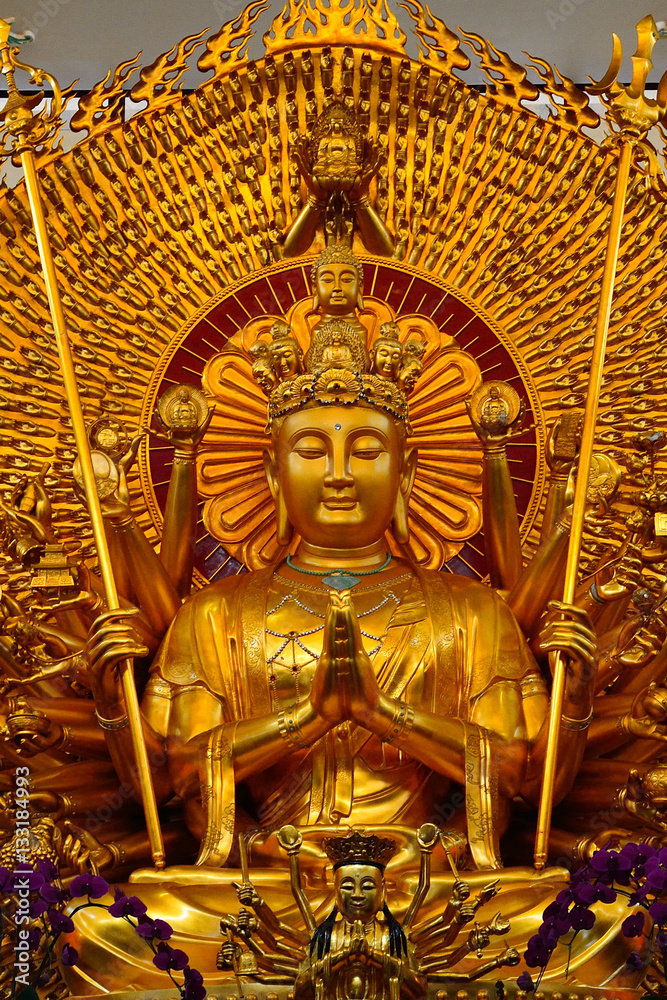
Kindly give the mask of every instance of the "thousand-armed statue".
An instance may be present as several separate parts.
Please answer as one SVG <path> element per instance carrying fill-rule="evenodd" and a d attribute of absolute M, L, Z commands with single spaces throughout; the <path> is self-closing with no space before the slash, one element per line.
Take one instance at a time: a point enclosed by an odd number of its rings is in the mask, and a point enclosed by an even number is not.
<path fill-rule="evenodd" d="M 16 90 L 3 113 L 6 146 L 43 193 L 33 229 L 25 186 L 0 191 L 0 257 L 2 505 L 2 789 L 9 818 L 14 768 L 29 762 L 34 855 L 55 858 L 67 879 L 87 865 L 137 894 L 175 929 L 209 986 L 247 983 L 263 997 L 288 987 L 296 1000 L 416 997 L 512 973 L 547 904 L 567 885 L 568 866 L 608 844 L 666 843 L 667 650 L 661 260 L 662 208 L 667 188 L 647 131 L 662 122 L 664 97 L 641 98 L 657 30 L 651 17 L 640 22 L 633 90 L 617 84 L 618 50 L 606 78 L 589 91 L 603 96 L 611 136 L 600 146 L 582 130 L 600 124 L 586 93 L 533 58 L 554 112 L 542 119 L 529 109 L 538 92 L 524 69 L 475 34 L 464 35 L 492 81 L 483 95 L 455 75 L 469 64 L 458 37 L 417 2 L 409 6 L 422 54 L 411 61 L 394 15 L 362 1 L 348 24 L 332 5 L 313 34 L 301 5 L 290 4 L 265 38 L 265 58 L 250 62 L 244 51 L 260 7 L 253 5 L 208 39 L 198 66 L 214 75 L 188 95 L 174 87 L 196 35 L 146 69 L 131 94 L 148 105 L 126 123 L 113 116 L 131 64 L 81 100 L 72 125 L 88 133 L 68 154 L 55 147 L 51 127 Z M 73 995 L 160 987 L 160 975 L 117 921 L 95 907 L 75 914 L 78 965 L 62 969 Z M 620 903 L 556 959 L 547 976 L 579 986 L 629 987 Z M 16 846 L 8 818 L 2 829 L 2 858 L 11 865 Z M 22 66 L 6 37 L 2 49 L 7 80 Z"/>

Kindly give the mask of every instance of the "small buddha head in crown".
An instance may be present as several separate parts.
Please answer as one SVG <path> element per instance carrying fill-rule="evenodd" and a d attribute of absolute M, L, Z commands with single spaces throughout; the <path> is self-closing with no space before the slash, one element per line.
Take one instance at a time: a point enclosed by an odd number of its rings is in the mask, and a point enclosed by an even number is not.
<path fill-rule="evenodd" d="M 397 381 L 399 386 L 406 396 L 410 395 L 421 375 L 424 367 L 423 356 L 425 352 L 425 348 L 423 344 L 416 340 L 408 340 L 403 346 L 403 352 L 402 359 Z"/>
<path fill-rule="evenodd" d="M 334 318 L 343 318 L 360 332 L 363 328 L 355 312 L 363 310 L 363 273 L 360 263 L 349 248 L 341 244 L 334 244 L 325 248 L 313 265 L 311 275 L 313 298 L 313 310 L 319 313 L 322 321 Z"/>
<path fill-rule="evenodd" d="M 361 373 L 368 372 L 369 360 L 365 346 L 356 329 L 345 321 L 335 319 L 318 324 L 314 331 L 310 347 L 307 354 L 307 369 L 317 374 L 329 368 L 344 368 Z"/>
<path fill-rule="evenodd" d="M 394 322 L 386 322 L 380 326 L 380 335 L 373 344 L 370 354 L 372 372 L 380 377 L 396 381 L 403 353 L 403 349 L 399 339 L 399 326 Z"/>
<path fill-rule="evenodd" d="M 301 373 L 304 369 L 303 353 L 288 324 L 278 319 L 271 327 L 270 332 L 272 339 L 269 350 L 277 380 L 285 379 Z"/>
<path fill-rule="evenodd" d="M 249 350 L 252 360 L 252 374 L 255 380 L 268 397 L 275 386 L 277 381 L 269 345 L 264 340 L 257 340 L 250 346 Z"/>

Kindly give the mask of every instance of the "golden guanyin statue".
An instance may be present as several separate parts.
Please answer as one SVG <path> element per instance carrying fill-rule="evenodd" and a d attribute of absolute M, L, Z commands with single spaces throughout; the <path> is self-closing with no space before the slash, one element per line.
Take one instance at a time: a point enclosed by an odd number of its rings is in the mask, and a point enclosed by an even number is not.
<path fill-rule="evenodd" d="M 543 760 L 541 739 L 547 696 L 538 670 L 508 605 L 487 588 L 468 580 L 420 570 L 390 552 L 384 536 L 390 531 L 396 547 L 408 542 L 407 510 L 415 472 L 416 452 L 409 444 L 409 402 L 398 385 L 401 344 L 381 333 L 369 349 L 377 360 L 386 344 L 399 346 L 390 364 L 373 364 L 357 312 L 361 297 L 360 272 L 356 259 L 344 246 L 326 249 L 313 269 L 318 308 L 308 352 L 299 351 L 295 340 L 275 330 L 269 347 L 275 386 L 270 390 L 264 468 L 275 505 L 277 544 L 295 549 L 266 569 L 203 588 L 178 612 L 152 668 L 143 704 L 146 738 L 151 749 L 162 750 L 166 744 L 169 763 L 155 778 L 163 802 L 175 793 L 182 799 L 190 831 L 202 841 L 199 864 L 224 865 L 236 830 L 236 786 L 244 783 L 244 810 L 268 829 L 290 822 L 321 839 L 321 825 L 414 826 L 426 821 L 438 803 L 447 800 L 452 782 L 466 781 L 468 839 L 477 868 L 495 868 L 500 865 L 498 839 L 507 827 L 510 801 L 521 792 L 530 799 Z M 98 718 L 122 721 L 122 698 L 114 666 L 131 646 L 136 656 L 146 654 L 141 645 L 113 641 L 120 627 L 114 622 L 99 628 L 89 643 L 90 671 Z M 583 723 L 591 712 L 591 683 L 578 676 L 576 665 L 591 663 L 595 645 L 591 630 L 577 617 L 553 630 L 575 661 L 564 712 Z M 573 724 L 567 734 L 561 791 L 565 792 L 586 732 Z M 129 775 L 132 760 L 128 730 L 119 724 L 113 732 L 112 753 L 118 772 Z M 252 862 L 271 861 L 272 834 L 255 836 L 249 849 Z M 283 347 L 292 339 L 289 365 Z"/>
<path fill-rule="evenodd" d="M 618 158 L 664 115 L 664 87 L 647 103 L 642 95 L 657 28 L 644 18 L 631 95 L 615 81 L 619 50 L 600 93 L 617 130 L 613 144 L 599 146 L 581 130 L 600 124 L 585 92 L 534 59 L 555 113 L 546 120 L 528 107 L 540 94 L 519 65 L 470 34 L 492 86 L 484 95 L 455 76 L 469 64 L 458 37 L 417 0 L 408 6 L 422 52 L 408 59 L 400 26 L 384 4 L 289 3 L 265 39 L 266 57 L 249 62 L 245 46 L 262 5 L 254 5 L 207 39 L 199 64 L 211 77 L 188 95 L 176 89 L 188 46 L 158 59 L 131 94 L 147 106 L 125 122 L 115 114 L 126 67 L 82 100 L 71 123 L 89 133 L 69 152 L 58 151 L 50 127 L 61 106 L 57 84 L 46 120 L 15 89 L 8 23 L 0 21 L 1 62 L 13 96 L 0 114 L 1 155 L 10 155 L 16 124 L 41 155 L 30 200 L 22 186 L 0 189 L 0 396 L 4 494 L 0 502 L 0 753 L 0 854 L 10 865 L 18 847 L 9 819 L 13 769 L 30 761 L 33 850 L 54 857 L 67 878 L 89 864 L 142 897 L 152 915 L 165 919 L 209 986 L 249 983 L 248 928 L 256 929 L 267 957 L 279 931 L 280 961 L 299 1000 L 417 997 L 429 976 L 447 975 L 450 986 L 516 963 L 544 908 L 567 882 L 566 868 L 607 844 L 666 840 L 667 645 L 664 433 L 653 424 L 664 406 L 660 245 L 665 182 L 643 151 L 630 165 L 632 226 L 616 214 L 619 303 L 606 302 L 600 234 L 607 232 Z M 164 986 L 148 949 L 121 923 L 92 908 L 75 915 L 79 965 L 64 972 L 75 995 Z M 596 932 L 555 953 L 544 983 L 631 985 L 618 905 L 598 914 Z M 548 868 L 530 868 L 543 763 L 559 735 Z M 606 311 L 613 354 L 603 391 L 585 388 L 596 315 Z M 62 387 L 51 331 L 58 288 L 71 329 L 75 366 Z M 578 585 L 563 604 L 563 582 L 572 523 L 585 529 Z M 93 550 L 80 494 L 90 451 L 92 487 L 102 506 Z M 155 788 L 167 867 L 141 807 L 141 783 Z M 552 667 L 566 659 L 564 704 L 547 738 Z M 586 452 L 592 463 L 578 514 L 572 513 L 573 477 Z M 55 268 L 44 296 L 37 252 L 51 243 Z M 121 676 L 136 683 L 142 705 L 131 726 Z M 131 729 L 142 729 L 149 761 L 138 780 Z M 600 403 L 593 455 L 595 417 L 579 418 L 587 397 Z M 48 221 L 32 235 L 30 212 L 43 202 Z M 78 437 L 73 435 L 76 391 L 85 403 Z"/>
<path fill-rule="evenodd" d="M 397 850 L 385 873 L 393 885 L 419 860 L 414 830 L 458 802 L 445 827 L 459 836 L 457 858 L 469 853 L 472 884 L 478 886 L 503 867 L 499 843 L 509 824 L 513 799 L 535 802 L 543 763 L 548 697 L 542 676 L 507 601 L 489 588 L 463 577 L 426 570 L 399 554 L 409 542 L 408 511 L 418 455 L 411 442 L 409 399 L 400 385 L 401 370 L 422 354 L 401 340 L 401 327 L 380 325 L 374 340 L 367 335 L 360 265 L 347 246 L 328 246 L 312 267 L 314 302 L 307 313 L 296 304 L 290 329 L 269 316 L 252 328 L 259 337 L 243 357 L 235 344 L 211 360 L 204 382 L 212 396 L 230 358 L 251 378 L 261 362 L 259 384 L 268 397 L 263 463 L 275 508 L 276 558 L 266 567 L 212 584 L 193 594 L 177 613 L 154 661 L 141 705 L 148 755 L 162 762 L 152 775 L 160 804 L 178 797 L 189 832 L 200 843 L 197 866 L 134 874 L 148 907 L 157 891 L 161 915 L 170 921 L 185 904 L 192 912 L 185 933 L 198 941 L 199 966 L 210 968 L 214 938 L 206 942 L 213 896 L 221 906 L 232 880 L 235 836 L 246 835 L 249 864 L 266 873 L 284 867 L 275 831 L 289 823 L 303 838 L 301 862 L 316 887 L 327 859 L 321 842 L 339 830 L 362 827 L 392 838 Z M 582 759 L 592 707 L 595 638 L 583 612 L 561 606 L 561 616 L 542 633 L 542 650 L 564 649 L 570 658 L 557 786 L 559 800 L 568 792 Z M 101 616 L 87 646 L 91 688 L 116 771 L 127 785 L 133 782 L 133 754 L 116 666 L 125 655 L 146 656 L 146 644 L 118 613 Z M 110 979 L 99 959 L 106 937 L 105 923 L 87 911 L 78 916 L 77 946 L 85 979 L 108 989 L 122 962 L 122 981 L 151 986 L 150 964 L 117 955 Z M 454 880 L 444 854 L 429 904 L 431 912 L 445 905 Z M 504 913 L 522 906 L 517 888 L 536 876 L 522 869 L 509 871 Z M 488 424 L 501 496 L 504 459 L 496 420 Z M 180 484 L 179 510 L 192 502 L 191 486 Z M 184 883 L 172 896 L 154 882 Z M 490 520 L 511 506 L 505 502 L 491 507 Z M 202 470 L 213 457 L 203 444 Z M 81 990 L 81 971 L 67 973 Z M 480 429 L 489 414 L 481 403 Z"/>

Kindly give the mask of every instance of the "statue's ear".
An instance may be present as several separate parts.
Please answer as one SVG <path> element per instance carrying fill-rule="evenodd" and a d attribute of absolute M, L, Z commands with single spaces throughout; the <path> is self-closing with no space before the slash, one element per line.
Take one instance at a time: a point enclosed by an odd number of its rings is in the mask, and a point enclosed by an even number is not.
<path fill-rule="evenodd" d="M 395 539 L 399 544 L 406 544 L 409 540 L 408 511 L 409 499 L 414 483 L 416 473 L 417 453 L 415 449 L 408 449 L 405 454 L 399 488 L 397 495 L 392 526 L 392 532 Z"/>
<path fill-rule="evenodd" d="M 275 502 L 280 489 L 277 474 L 277 460 L 273 446 L 264 449 L 263 454 L 263 465 L 265 474 L 270 491 Z"/>
<path fill-rule="evenodd" d="M 357 300 L 357 307 L 359 311 L 363 311 L 364 307 L 363 292 L 360 286 L 358 293 Z"/>
<path fill-rule="evenodd" d="M 286 546 L 291 542 L 293 531 L 287 512 L 277 472 L 277 461 L 273 447 L 265 449 L 263 456 L 263 464 L 268 485 L 274 501 L 276 512 L 276 534 L 279 545 Z"/>

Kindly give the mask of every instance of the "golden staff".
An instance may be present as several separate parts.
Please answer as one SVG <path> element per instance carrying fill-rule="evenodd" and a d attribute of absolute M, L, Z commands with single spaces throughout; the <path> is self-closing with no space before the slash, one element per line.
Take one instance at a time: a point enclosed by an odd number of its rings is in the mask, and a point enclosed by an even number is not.
<path fill-rule="evenodd" d="M 74 367 L 40 193 L 35 161 L 35 149 L 44 146 L 57 132 L 61 124 L 60 116 L 63 106 L 60 87 L 51 75 L 17 60 L 18 47 L 9 45 L 10 24 L 0 18 L 0 68 L 7 78 L 8 98 L 0 114 L 0 135 L 4 139 L 0 151 L 0 160 L 9 156 L 18 157 L 23 168 L 60 362 L 83 481 L 104 587 L 108 610 L 119 610 L 120 605 L 107 543 L 84 417 L 77 385 Z M 120 664 L 119 669 L 136 762 L 153 861 L 157 868 L 164 868 L 164 849 L 134 678 L 132 660 L 128 659 Z M 47 79 L 54 91 L 50 109 L 33 114 L 33 109 L 45 99 L 42 92 L 26 97 L 19 93 L 14 80 L 14 71 L 17 67 L 30 73 L 30 82 L 39 85 Z"/>
<path fill-rule="evenodd" d="M 609 140 L 620 147 L 611 217 L 607 243 L 585 409 L 579 462 L 576 480 L 572 524 L 567 559 L 563 603 L 572 604 L 575 599 L 588 484 L 595 438 L 598 404 L 601 386 L 613 292 L 630 168 L 634 151 L 650 128 L 663 119 L 667 108 L 667 72 L 661 79 L 655 100 L 644 97 L 645 82 L 652 66 L 651 53 L 659 35 L 653 17 L 649 15 L 637 23 L 638 47 L 633 59 L 633 78 L 629 85 L 621 85 L 616 82 L 622 59 L 622 44 L 615 33 L 611 65 L 602 81 L 588 88 L 591 93 L 601 95 L 607 110 L 607 118 L 618 127 Z M 566 676 L 565 656 L 559 652 L 553 656 L 553 677 L 548 737 L 538 818 L 534 858 L 535 867 L 540 870 L 546 867 L 558 749 L 558 743 Z"/>

